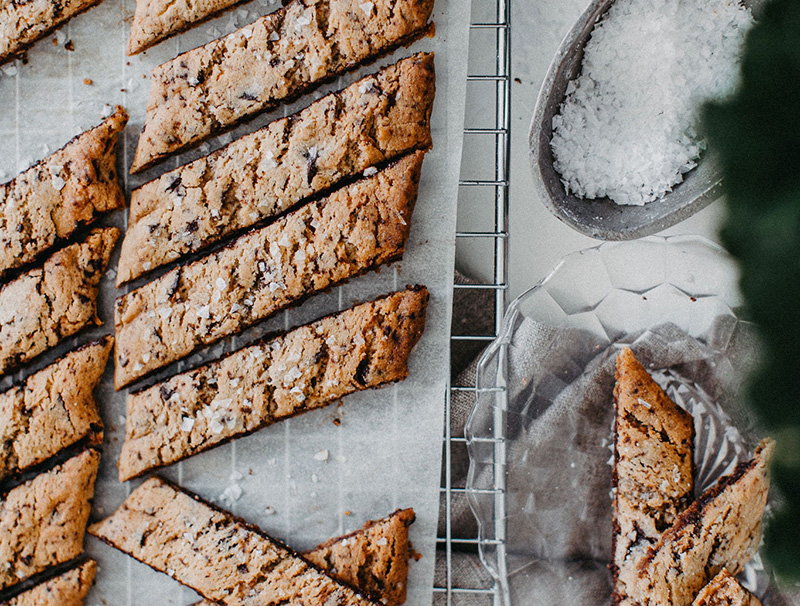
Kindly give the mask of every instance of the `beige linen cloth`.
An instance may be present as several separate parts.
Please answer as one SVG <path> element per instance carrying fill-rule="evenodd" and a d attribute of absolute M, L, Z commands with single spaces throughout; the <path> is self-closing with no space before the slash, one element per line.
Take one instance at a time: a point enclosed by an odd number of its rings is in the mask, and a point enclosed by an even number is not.
<path fill-rule="evenodd" d="M 611 582 L 607 567 L 611 557 L 611 448 L 612 406 L 615 348 L 598 349 L 595 338 L 581 331 L 558 329 L 526 320 L 518 329 L 508 349 L 510 375 L 508 383 L 523 386 L 510 392 L 506 426 L 508 442 L 506 483 L 508 596 L 512 605 L 589 606 L 610 604 Z M 746 410 L 740 404 L 741 374 L 754 360 L 753 336 L 749 326 L 723 317 L 710 333 L 711 349 L 671 325 L 660 326 L 640 336 L 632 345 L 642 363 L 658 368 L 670 368 L 680 375 L 690 377 L 715 400 L 720 402 L 752 451 L 759 435 Z M 492 334 L 494 313 L 493 292 L 455 290 L 453 334 Z M 452 548 L 450 574 L 453 588 L 490 588 L 495 584 L 472 545 L 455 544 Z M 452 353 L 453 385 L 475 386 L 477 361 L 475 347 L 455 342 Z M 453 538 L 475 538 L 479 530 L 465 497 L 455 492 L 451 500 L 451 530 Z M 464 428 L 475 402 L 473 393 L 455 391 L 451 401 L 451 431 L 454 436 L 464 435 Z M 766 574 L 759 574 L 759 587 L 766 588 L 764 606 L 800 606 L 800 588 L 778 590 Z M 451 456 L 451 486 L 465 487 L 469 463 L 466 449 L 454 444 Z M 452 604 L 470 606 L 493 604 L 492 594 L 453 593 Z M 437 555 L 436 586 L 445 588 L 447 581 L 446 553 L 442 544 Z M 444 496 L 440 508 L 439 537 L 446 534 L 446 513 Z M 444 593 L 435 594 L 434 605 L 445 604 Z M 527 376 L 529 381 L 515 381 L 515 373 Z M 457 273 L 456 281 L 469 281 Z"/>

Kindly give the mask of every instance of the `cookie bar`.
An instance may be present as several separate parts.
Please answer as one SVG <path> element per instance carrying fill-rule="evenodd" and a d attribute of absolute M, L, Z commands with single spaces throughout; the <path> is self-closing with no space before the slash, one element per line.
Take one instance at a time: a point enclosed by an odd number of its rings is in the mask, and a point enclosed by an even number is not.
<path fill-rule="evenodd" d="M 36 41 L 44 37 L 59 26 L 78 14 L 100 3 L 101 0 L 30 0 L 25 2 L 15 1 L 6 1 L 0 4 L 0 65 L 19 55 Z"/>
<path fill-rule="evenodd" d="M 87 450 L 56 467 L 9 491 L 4 500 L 0 501 L 0 563 L 0 590 L 11 586 L 54 565 L 66 562 L 78 556 L 83 550 L 83 539 L 91 507 L 90 500 L 93 496 L 100 455 L 97 451 Z"/>
<path fill-rule="evenodd" d="M 0 480 L 41 463 L 64 449 L 101 430 L 102 422 L 92 392 L 100 381 L 113 343 L 111 336 L 74 350 L 56 362 L 27 378 L 24 383 L 0 394 Z"/>
<path fill-rule="evenodd" d="M 410 547 L 408 539 L 408 528 L 415 519 L 414 509 L 396 510 L 389 516 L 376 521 L 367 522 L 362 529 L 341 537 L 334 538 L 310 551 L 304 552 L 302 556 L 334 578 L 351 585 L 389 606 L 399 606 L 405 602 Z M 198 602 L 193 606 L 213 606 L 218 603 L 205 600 Z"/>
<path fill-rule="evenodd" d="M 404 251 L 417 192 L 423 153 L 417 152 L 398 161 L 373 176 L 340 189 L 325 199 L 306 205 L 270 225 L 244 235 L 227 247 L 194 262 L 177 267 L 159 278 L 117 299 L 115 311 L 116 349 L 115 386 L 120 388 L 152 371 L 184 357 L 199 347 L 235 333 L 307 296 L 401 257 Z"/>
<path fill-rule="evenodd" d="M 294 330 L 273 340 L 242 349 L 215 362 L 172 377 L 143 391 L 128 396 L 126 434 L 119 461 L 119 479 L 124 481 L 290 417 L 332 403 L 347 394 L 407 378 L 409 353 L 423 332 L 428 292 L 424 287 L 415 287 L 347 310 Z"/>
<path fill-rule="evenodd" d="M 762 519 L 769 489 L 768 463 L 774 449 L 774 442 L 766 440 L 757 448 L 754 459 L 741 464 L 730 474 L 700 496 L 663 535 L 640 564 L 638 582 L 628 594 L 643 606 L 655 606 L 668 603 L 674 606 L 690 606 L 698 592 L 724 567 L 732 574 L 738 574 L 758 549 L 761 537 Z"/>
<path fill-rule="evenodd" d="M 617 357 L 614 395 L 615 411 L 613 484 L 615 488 L 613 515 L 614 533 L 613 537 L 614 557 L 611 570 L 615 585 L 612 603 L 630 605 L 636 603 L 628 597 L 627 587 L 638 579 L 637 567 L 650 548 L 675 521 L 678 515 L 689 506 L 693 499 L 693 453 L 694 429 L 692 416 L 672 401 L 649 375 L 630 349 L 624 348 Z"/>
<path fill-rule="evenodd" d="M 83 606 L 85 598 L 92 586 L 96 574 L 97 566 L 93 560 L 87 560 L 81 564 L 59 575 L 29 589 L 2 603 L 2 606 Z"/>
<path fill-rule="evenodd" d="M 361 529 L 344 537 L 333 539 L 304 554 L 305 558 L 322 569 L 335 571 L 332 576 L 358 587 L 367 594 L 374 596 L 389 606 L 399 606 L 405 602 L 410 551 L 408 536 L 408 527 L 416 520 L 413 509 L 398 510 L 388 518 L 368 523 Z"/>
<path fill-rule="evenodd" d="M 32 359 L 65 338 L 74 334 L 92 322 L 99 322 L 96 315 L 96 303 L 99 282 L 107 265 L 114 245 L 119 235 L 118 228 L 99 228 L 91 231 L 84 241 L 70 245 L 52 254 L 41 267 L 31 269 L 0 288 L 0 375 Z"/>
<path fill-rule="evenodd" d="M 761 601 L 740 584 L 727 570 L 723 569 L 702 589 L 693 602 L 691 606 L 761 606 Z"/>
<path fill-rule="evenodd" d="M 0 278 L 8 271 L 30 263 L 61 240 L 68 238 L 81 226 L 92 223 L 100 213 L 124 207 L 125 202 L 116 174 L 116 153 L 118 136 L 125 126 L 129 117 L 121 107 L 117 107 L 116 112 L 98 126 L 79 135 L 64 147 L 19 175 L 11 181 L 0 186 Z"/>
<path fill-rule="evenodd" d="M 214 153 L 171 171 L 132 192 L 128 229 L 123 240 L 117 276 L 118 286 L 164 264 L 205 247 L 221 238 L 285 211 L 305 198 L 325 191 L 344 179 L 355 177 L 375 164 L 390 160 L 415 149 L 427 149 L 431 146 L 430 119 L 435 90 L 433 55 L 421 53 L 405 59 L 357 82 L 344 90 L 324 97 L 296 115 L 278 120 Z"/>
<path fill-rule="evenodd" d="M 237 31 L 183 54 L 153 69 L 145 123 L 130 172 L 138 172 L 169 155 L 234 126 L 245 118 L 297 97 L 319 84 L 422 35 L 429 30 L 428 20 L 435 0 L 293 0 L 284 8 L 268 15 Z"/>
<path fill-rule="evenodd" d="M 350 587 L 333 579 L 277 541 L 255 528 L 156 477 L 147 480 L 131 493 L 115 513 L 90 527 L 89 532 L 95 536 L 158 571 L 164 572 L 196 591 L 204 598 L 232 605 L 259 606 L 286 604 L 336 604 L 340 606 L 364 606 L 381 603 L 367 598 Z"/>

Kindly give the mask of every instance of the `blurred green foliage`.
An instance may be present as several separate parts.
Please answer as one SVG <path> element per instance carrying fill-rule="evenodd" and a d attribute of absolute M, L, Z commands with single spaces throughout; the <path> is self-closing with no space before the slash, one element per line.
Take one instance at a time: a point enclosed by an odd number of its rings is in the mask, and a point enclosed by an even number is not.
<path fill-rule="evenodd" d="M 704 122 L 713 148 L 720 152 L 729 214 L 722 232 L 723 244 L 739 261 L 742 274 L 741 285 L 749 316 L 757 325 L 765 349 L 757 371 L 750 381 L 748 397 L 769 434 L 777 438 L 778 446 L 773 468 L 773 484 L 785 499 L 785 506 L 770 519 L 765 536 L 767 558 L 781 579 L 800 582 L 800 0 L 771 0 L 757 16 L 757 22 L 746 39 L 740 87 L 732 99 L 705 107 Z"/>

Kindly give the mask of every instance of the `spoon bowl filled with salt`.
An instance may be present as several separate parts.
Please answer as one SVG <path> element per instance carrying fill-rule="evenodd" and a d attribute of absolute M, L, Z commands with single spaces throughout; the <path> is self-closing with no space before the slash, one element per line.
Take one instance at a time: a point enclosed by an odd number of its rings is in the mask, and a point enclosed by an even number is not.
<path fill-rule="evenodd" d="M 726 97 L 736 89 L 743 40 L 753 20 L 751 9 L 756 11 L 763 0 L 740 3 L 735 0 L 593 0 L 564 39 L 551 64 L 538 97 L 529 135 L 530 157 L 537 194 L 554 215 L 584 235 L 606 240 L 626 240 L 653 234 L 679 222 L 708 205 L 721 194 L 721 175 L 711 149 L 707 151 L 700 127 L 700 111 L 705 102 Z"/>

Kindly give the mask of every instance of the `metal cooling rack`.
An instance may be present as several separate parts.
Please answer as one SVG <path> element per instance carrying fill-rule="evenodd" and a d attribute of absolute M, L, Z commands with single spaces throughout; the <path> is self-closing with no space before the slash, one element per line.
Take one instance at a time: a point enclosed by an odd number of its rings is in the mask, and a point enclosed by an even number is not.
<path fill-rule="evenodd" d="M 511 80 L 511 0 L 473 0 L 472 7 L 464 146 L 459 189 L 456 258 L 480 259 L 480 266 L 470 266 L 471 273 L 479 278 L 479 283 L 454 285 L 458 297 L 479 297 L 493 299 L 493 329 L 480 334 L 451 334 L 451 347 L 481 349 L 498 335 L 507 301 L 508 206 L 509 195 Z M 501 588 L 498 583 L 465 579 L 454 571 L 454 553 L 478 553 L 478 536 L 453 536 L 453 514 L 456 504 L 464 505 L 466 497 L 464 486 L 454 483 L 453 470 L 454 452 L 463 455 L 466 445 L 465 437 L 453 433 L 451 412 L 454 395 L 458 392 L 476 392 L 476 385 L 459 385 L 454 377 L 448 387 L 445 406 L 444 463 L 441 493 L 445 516 L 444 535 L 437 538 L 438 567 L 437 582 L 434 588 L 434 603 L 450 606 L 458 603 L 502 605 Z M 503 550 L 504 530 L 497 527 L 493 539 L 499 552 Z M 493 490 L 501 502 L 503 495 L 502 477 L 497 477 Z M 498 445 L 502 442 L 502 435 L 497 435 Z"/>

